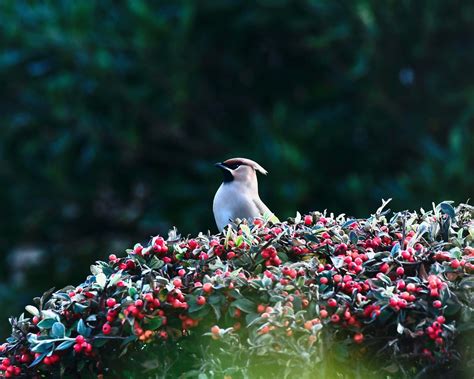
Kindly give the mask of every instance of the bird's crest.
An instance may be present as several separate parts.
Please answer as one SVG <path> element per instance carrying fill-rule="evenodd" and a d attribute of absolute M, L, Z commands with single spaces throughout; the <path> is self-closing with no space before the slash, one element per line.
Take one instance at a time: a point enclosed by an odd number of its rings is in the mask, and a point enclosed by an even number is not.
<path fill-rule="evenodd" d="M 245 158 L 232 158 L 222 162 L 228 167 L 236 165 L 246 165 L 252 167 L 257 171 L 265 175 L 267 174 L 267 170 L 266 170 L 256 162 L 252 160 Z"/>

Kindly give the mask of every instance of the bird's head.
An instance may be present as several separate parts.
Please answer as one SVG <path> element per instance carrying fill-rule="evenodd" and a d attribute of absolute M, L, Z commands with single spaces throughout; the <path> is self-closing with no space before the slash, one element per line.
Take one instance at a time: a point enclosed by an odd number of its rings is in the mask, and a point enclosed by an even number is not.
<path fill-rule="evenodd" d="M 257 171 L 265 175 L 267 174 L 267 171 L 257 163 L 252 160 L 244 158 L 232 158 L 222 162 L 217 163 L 214 165 L 222 170 L 224 177 L 224 183 L 229 183 L 234 181 L 240 183 L 251 185 L 257 183 L 256 174 Z"/>

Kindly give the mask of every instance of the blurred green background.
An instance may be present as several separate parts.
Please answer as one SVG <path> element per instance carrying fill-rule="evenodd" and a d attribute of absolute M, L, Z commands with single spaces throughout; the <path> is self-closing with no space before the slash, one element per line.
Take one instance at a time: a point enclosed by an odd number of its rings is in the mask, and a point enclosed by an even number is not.
<path fill-rule="evenodd" d="M 80 283 L 88 273 L 89 264 L 175 226 L 184 234 L 216 230 L 211 211 L 212 197 L 222 178 L 212 163 L 234 156 L 252 157 L 269 170 L 269 177 L 260 178 L 261 198 L 282 218 L 314 209 L 341 212 L 363 217 L 378 207 L 381 198 L 393 197 L 392 209 L 431 207 L 431 202 L 445 200 L 466 201 L 474 192 L 474 3 L 462 1 L 365 1 L 244 1 L 232 0 L 210 1 L 0 1 L 0 212 L 0 337 L 8 335 L 8 315 L 18 315 L 31 298 L 54 286 Z"/>

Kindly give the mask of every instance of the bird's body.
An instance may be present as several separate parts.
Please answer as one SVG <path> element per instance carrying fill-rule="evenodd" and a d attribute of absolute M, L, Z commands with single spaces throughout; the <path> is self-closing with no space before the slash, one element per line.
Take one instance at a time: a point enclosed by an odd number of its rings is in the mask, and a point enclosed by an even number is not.
<path fill-rule="evenodd" d="M 217 227 L 221 231 L 230 223 L 234 220 L 239 219 L 246 219 L 250 220 L 256 217 L 266 215 L 271 215 L 271 211 L 262 201 L 259 196 L 258 190 L 257 171 L 266 174 L 265 170 L 255 162 L 244 158 L 234 158 L 215 165 L 222 169 L 224 174 L 224 181 L 219 188 L 215 195 L 213 205 L 213 210 Z"/>

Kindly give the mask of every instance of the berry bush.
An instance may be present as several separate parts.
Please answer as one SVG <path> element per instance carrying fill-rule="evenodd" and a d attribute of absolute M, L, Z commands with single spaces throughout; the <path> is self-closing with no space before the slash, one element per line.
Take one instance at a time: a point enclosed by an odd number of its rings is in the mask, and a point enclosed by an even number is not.
<path fill-rule="evenodd" d="M 223 378 L 294 377 L 417 377 L 450 372 L 460 378 L 472 359 L 472 348 L 470 344 L 474 259 L 474 206 L 444 202 L 429 211 L 390 213 L 385 203 L 368 219 L 355 219 L 323 212 L 315 212 L 276 224 L 259 218 L 250 225 L 243 223 L 219 235 L 200 234 L 194 238 L 183 238 L 173 229 L 166 238 L 157 235 L 147 244 L 137 244 L 122 256 L 113 255 L 91 266 L 91 273 L 82 284 L 49 291 L 26 307 L 27 314 L 11 319 L 12 334 L 0 348 L 0 377 L 126 377 L 135 378 L 176 377 Z"/>

